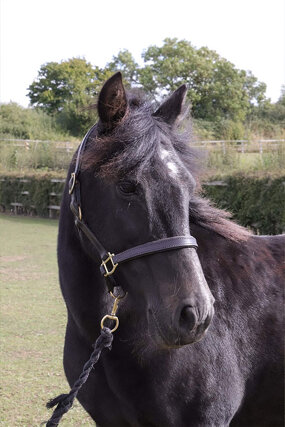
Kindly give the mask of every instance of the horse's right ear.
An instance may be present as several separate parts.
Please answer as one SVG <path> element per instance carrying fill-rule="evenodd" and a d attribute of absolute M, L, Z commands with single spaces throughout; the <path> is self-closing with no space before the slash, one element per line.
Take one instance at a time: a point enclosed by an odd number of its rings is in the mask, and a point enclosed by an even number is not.
<path fill-rule="evenodd" d="M 98 111 L 99 117 L 103 126 L 105 130 L 110 130 L 123 118 L 126 113 L 127 109 L 127 100 L 125 90 L 122 81 L 122 76 L 120 72 L 118 72 L 111 77 L 111 78 L 107 80 L 102 89 L 99 95 L 98 104 Z"/>

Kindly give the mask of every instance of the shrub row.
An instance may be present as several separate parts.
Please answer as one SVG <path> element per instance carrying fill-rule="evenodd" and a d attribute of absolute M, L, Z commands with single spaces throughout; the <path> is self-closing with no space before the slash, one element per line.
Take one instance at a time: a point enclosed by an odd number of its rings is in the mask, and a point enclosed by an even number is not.
<path fill-rule="evenodd" d="M 277 234 L 285 232 L 285 176 L 274 177 L 262 177 L 238 175 L 231 175 L 233 176 L 223 177 L 223 183 L 227 185 L 203 185 L 203 191 L 204 195 L 214 201 L 217 206 L 232 212 L 234 219 L 240 224 L 244 226 L 249 227 L 259 234 Z"/>
<path fill-rule="evenodd" d="M 26 214 L 35 214 L 44 217 L 49 216 L 49 210 L 48 206 L 53 205 L 59 205 L 64 185 L 64 179 L 56 178 L 46 175 L 47 176 L 26 177 L 18 178 L 7 176 L 0 176 L 0 205 L 4 211 L 9 212 L 13 207 L 12 203 L 18 203 L 22 205 L 20 211 Z"/>
<path fill-rule="evenodd" d="M 262 234 L 276 234 L 285 232 L 285 176 L 275 178 L 271 177 L 251 177 L 240 175 L 222 177 L 222 182 L 217 182 L 212 186 L 213 182 L 203 183 L 203 194 L 213 200 L 218 207 L 229 210 L 233 213 L 233 218 L 243 225 L 251 228 L 256 232 Z M 23 213 L 32 214 L 36 214 L 40 216 L 48 216 L 49 212 L 48 206 L 53 205 L 59 205 L 64 183 L 64 179 L 55 179 L 47 175 L 40 177 L 32 177 L 18 178 L 6 176 L 0 176 L 0 203 L 4 211 L 9 212 L 13 206 L 11 204 L 17 202 L 22 204 L 22 209 Z"/>

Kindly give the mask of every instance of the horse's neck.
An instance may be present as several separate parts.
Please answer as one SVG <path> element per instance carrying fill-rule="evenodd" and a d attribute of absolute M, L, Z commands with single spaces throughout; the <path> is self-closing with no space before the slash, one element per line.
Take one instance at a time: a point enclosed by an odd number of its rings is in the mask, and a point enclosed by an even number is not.
<path fill-rule="evenodd" d="M 205 277 L 212 292 L 232 301 L 235 301 L 234 295 L 238 295 L 237 303 L 241 303 L 243 299 L 249 299 L 253 302 L 268 295 L 269 298 L 274 289 L 278 289 L 282 280 L 281 264 L 273 255 L 271 240 L 249 235 L 248 240 L 238 241 L 234 241 L 223 237 L 211 230 L 207 230 L 199 226 L 191 226 L 191 232 L 197 240 L 198 246 L 198 253 Z"/>
<path fill-rule="evenodd" d="M 227 282 L 227 286 L 236 286 L 241 275 L 249 280 L 251 279 L 254 260 L 254 255 L 251 253 L 250 246 L 247 241 L 239 242 L 224 238 L 214 231 L 205 229 L 194 224 L 191 228 L 191 232 L 198 242 L 198 254 L 206 278 L 210 287 L 219 285 L 220 286 Z"/>

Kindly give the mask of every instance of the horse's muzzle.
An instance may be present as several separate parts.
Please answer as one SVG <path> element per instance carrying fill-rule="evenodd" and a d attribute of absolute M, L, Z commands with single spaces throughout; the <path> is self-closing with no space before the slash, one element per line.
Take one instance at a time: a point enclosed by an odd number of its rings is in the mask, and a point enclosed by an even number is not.
<path fill-rule="evenodd" d="M 154 314 L 151 310 L 151 316 L 154 321 L 153 327 L 155 324 L 158 344 L 164 348 L 176 348 L 199 341 L 207 330 L 210 324 L 214 314 L 214 310 L 213 303 L 206 304 L 202 306 L 191 305 L 189 300 L 187 299 L 182 301 L 177 308 L 171 321 L 167 320 L 164 316 L 159 316 L 159 313 Z"/>
<path fill-rule="evenodd" d="M 208 328 L 210 324 L 214 314 L 214 309 L 213 304 L 206 304 L 202 306 L 192 305 L 188 300 L 184 300 L 178 307 L 176 312 L 174 316 L 174 320 L 173 324 L 176 335 L 175 344 L 180 346 L 195 342 L 200 340 Z"/>

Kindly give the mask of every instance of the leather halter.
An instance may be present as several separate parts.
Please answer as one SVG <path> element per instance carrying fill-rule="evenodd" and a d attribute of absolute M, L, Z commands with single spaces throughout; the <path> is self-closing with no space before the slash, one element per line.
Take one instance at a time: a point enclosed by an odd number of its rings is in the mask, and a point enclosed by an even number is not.
<path fill-rule="evenodd" d="M 75 217 L 75 224 L 79 231 L 83 232 L 94 248 L 101 263 L 100 268 L 100 272 L 105 278 L 107 287 L 109 292 L 112 292 L 115 286 L 118 286 L 113 276 L 114 273 L 118 265 L 141 257 L 156 253 L 184 248 L 193 248 L 197 249 L 198 245 L 196 239 L 192 236 L 177 236 L 165 238 L 145 243 L 131 248 L 117 254 L 114 254 L 106 250 L 94 234 L 87 225 L 82 216 L 81 205 L 81 199 L 79 175 L 82 156 L 81 155 L 84 151 L 89 137 L 97 125 L 95 125 L 87 132 L 78 149 L 74 172 L 71 173 L 71 177 L 69 183 L 69 193 L 71 197 L 70 207 Z"/>

